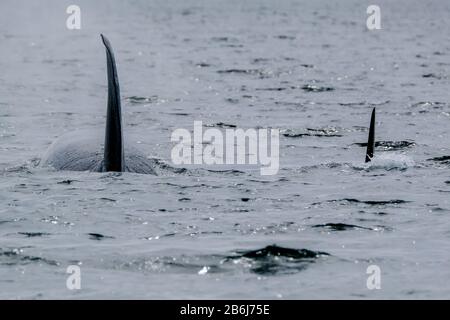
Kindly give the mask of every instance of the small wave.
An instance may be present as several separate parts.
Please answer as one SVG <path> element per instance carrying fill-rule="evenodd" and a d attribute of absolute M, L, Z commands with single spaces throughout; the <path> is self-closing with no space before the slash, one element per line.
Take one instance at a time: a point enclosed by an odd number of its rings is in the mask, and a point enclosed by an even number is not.
<path fill-rule="evenodd" d="M 270 87 L 268 88 L 257 88 L 254 90 L 259 91 L 283 91 L 289 89 L 286 87 Z"/>
<path fill-rule="evenodd" d="M 32 161 L 29 162 L 25 164 L 22 164 L 15 166 L 3 168 L 6 173 L 22 173 L 31 174 L 32 172 L 32 168 L 37 166 L 39 164 Z"/>
<path fill-rule="evenodd" d="M 40 232 L 18 232 L 18 234 L 23 235 L 30 238 L 31 237 L 39 237 L 51 235 L 50 233 Z"/>
<path fill-rule="evenodd" d="M 169 169 L 171 170 L 175 170 L 174 173 L 178 173 L 178 174 L 182 173 L 192 175 L 207 175 L 211 176 L 212 174 L 217 175 L 226 175 L 235 176 L 242 175 L 246 174 L 246 172 L 235 169 L 226 169 L 222 170 L 218 169 L 214 170 L 215 169 L 197 168 L 188 169 L 184 168 L 175 168 L 168 166 L 173 169 Z M 160 173 L 157 174 L 160 175 Z"/>
<path fill-rule="evenodd" d="M 274 244 L 263 248 L 254 250 L 236 251 L 235 255 L 227 257 L 223 262 L 231 261 L 235 264 L 241 263 L 248 267 L 251 272 L 261 275 L 290 274 L 299 272 L 305 269 L 318 259 L 329 255 L 328 253 L 319 251 L 314 251 L 306 249 L 297 249 L 281 247 Z"/>
<path fill-rule="evenodd" d="M 369 230 L 373 230 L 372 228 L 364 227 L 356 225 L 340 223 L 328 223 L 324 224 L 320 224 L 314 225 L 311 227 L 316 228 L 323 228 L 328 229 L 334 231 L 342 231 L 360 229 Z"/>
<path fill-rule="evenodd" d="M 238 170 L 234 169 L 224 170 L 214 170 L 208 169 L 207 172 L 214 173 L 224 174 L 235 175 L 240 175 L 245 173 L 245 172 Z"/>
<path fill-rule="evenodd" d="M 147 97 L 133 96 L 129 96 L 131 97 L 126 97 L 125 100 L 126 101 L 132 104 L 146 104 L 153 103 L 158 101 L 158 97 L 157 96 Z"/>
<path fill-rule="evenodd" d="M 425 78 L 433 78 L 439 80 L 443 79 L 447 79 L 447 77 L 443 75 L 439 75 L 434 73 L 430 73 L 426 74 L 423 74 L 422 77 Z"/>
<path fill-rule="evenodd" d="M 428 159 L 426 160 L 429 161 L 437 162 L 441 164 L 446 164 L 446 165 L 450 164 L 450 156 L 439 156 L 441 157 L 436 157 Z"/>
<path fill-rule="evenodd" d="M 337 103 L 341 106 L 361 106 L 366 105 L 366 102 L 364 101 L 360 102 L 345 102 Z"/>
<path fill-rule="evenodd" d="M 237 104 L 239 103 L 239 99 L 233 98 L 226 98 L 225 101 L 232 104 Z"/>
<path fill-rule="evenodd" d="M 199 68 L 204 68 L 211 67 L 211 64 L 204 62 L 198 62 L 200 63 L 196 63 L 195 66 Z"/>
<path fill-rule="evenodd" d="M 430 108 L 435 109 L 442 109 L 446 104 L 442 102 L 438 102 L 422 101 L 423 102 L 414 103 L 411 107 L 415 108 L 430 109 Z"/>
<path fill-rule="evenodd" d="M 236 250 L 230 255 L 217 254 L 197 255 L 192 256 L 183 254 L 180 256 L 158 256 L 130 259 L 122 263 L 114 262 L 114 268 L 118 269 L 133 270 L 141 272 L 167 272 L 197 274 L 202 275 L 212 273 L 234 272 L 240 269 L 262 275 L 289 274 L 300 272 L 315 262 L 330 255 L 325 252 L 281 247 L 276 245 L 270 245 L 263 248 L 254 250 Z M 222 234 L 218 231 L 210 231 L 209 234 Z M 151 240 L 156 238 L 151 237 L 143 240 Z M 205 272 L 200 272 L 200 270 L 205 270 Z"/>
<path fill-rule="evenodd" d="M 353 168 L 357 170 L 364 170 L 369 171 L 382 169 L 387 171 L 394 170 L 402 170 L 400 171 L 406 170 L 410 167 L 414 167 L 415 163 L 411 158 L 405 155 L 401 154 L 396 154 L 382 153 L 384 154 L 375 155 L 371 162 L 365 163 L 354 164 Z"/>
<path fill-rule="evenodd" d="M 301 89 L 307 92 L 322 92 L 333 91 L 336 89 L 332 87 L 320 86 L 308 84 L 301 87 Z"/>
<path fill-rule="evenodd" d="M 339 105 L 344 106 L 361 106 L 365 105 L 376 106 L 384 105 L 390 103 L 390 100 L 384 100 L 386 101 L 374 102 L 365 101 L 347 102 L 342 102 L 338 103 Z"/>
<path fill-rule="evenodd" d="M 155 167 L 158 176 L 163 175 L 167 173 L 171 173 L 180 174 L 188 172 L 189 171 L 185 168 L 178 168 L 171 166 L 163 161 L 163 160 L 156 158 L 149 158 L 151 157 L 147 158 L 152 161 Z"/>
<path fill-rule="evenodd" d="M 98 241 L 106 239 L 113 239 L 115 238 L 111 236 L 107 236 L 97 233 L 88 233 L 89 237 L 92 240 L 96 240 Z"/>
<path fill-rule="evenodd" d="M 282 134 L 283 136 L 291 138 L 299 138 L 307 136 L 320 137 L 342 137 L 337 128 L 333 127 L 327 127 L 325 128 L 306 128 L 306 131 L 302 132 L 298 132 L 294 130 L 290 129 L 285 130 Z"/>
<path fill-rule="evenodd" d="M 219 123 L 209 124 L 205 124 L 204 127 L 210 127 L 227 128 L 236 128 L 237 126 L 233 124 L 229 124 L 221 122 L 217 122 Z"/>
<path fill-rule="evenodd" d="M 9 223 L 13 223 L 21 221 L 25 221 L 28 219 L 22 218 L 15 218 L 11 220 L 0 220 L 0 225 L 3 224 Z"/>
<path fill-rule="evenodd" d="M 253 58 L 251 62 L 252 64 L 265 63 L 270 61 L 270 59 L 266 58 Z"/>
<path fill-rule="evenodd" d="M 407 148 L 409 148 L 415 146 L 415 142 L 411 140 L 405 140 L 401 141 L 376 141 L 375 143 L 375 147 L 385 151 L 394 151 L 401 150 Z M 353 143 L 361 147 L 367 147 L 367 143 L 366 142 L 364 143 Z"/>
<path fill-rule="evenodd" d="M 23 248 L 18 248 L 6 250 L 0 248 L 0 264 L 3 265 L 15 266 L 16 265 L 23 265 L 33 263 L 42 263 L 53 266 L 58 266 L 59 264 L 58 262 L 44 258 L 36 256 L 25 255 Z"/>
<path fill-rule="evenodd" d="M 286 172 L 286 174 L 291 174 L 292 169 L 296 172 L 303 173 L 308 173 L 314 170 L 329 169 L 333 169 L 344 168 L 345 170 L 349 170 L 353 168 L 353 166 L 351 163 L 347 163 L 343 162 L 344 163 L 334 162 L 330 162 L 326 163 L 322 163 L 314 165 L 302 166 L 298 168 L 280 168 L 281 173 L 282 172 Z M 304 182 L 300 182 L 304 185 L 310 185 L 311 183 Z M 290 181 L 285 178 L 282 180 L 280 179 L 279 181 Z"/>
<path fill-rule="evenodd" d="M 255 259 L 264 259 L 271 256 L 292 258 L 295 259 L 303 259 L 316 258 L 322 255 L 329 255 L 329 253 L 312 251 L 307 249 L 298 249 L 286 248 L 278 246 L 274 244 L 275 245 L 270 245 L 265 247 L 261 249 L 246 251 L 238 251 L 235 253 L 240 254 L 240 257 Z M 230 258 L 235 258 L 234 256 Z"/>
<path fill-rule="evenodd" d="M 342 199 L 333 200 L 329 200 L 322 202 L 317 202 L 312 204 L 313 206 L 316 205 L 320 205 L 324 203 L 336 203 L 344 205 L 352 204 L 352 203 L 369 205 L 370 206 L 378 206 L 395 205 L 409 203 L 410 201 L 403 200 L 399 199 L 385 200 L 362 200 L 351 198 L 344 198 Z"/>
<path fill-rule="evenodd" d="M 216 36 L 211 38 L 211 41 L 218 42 L 236 42 L 239 40 L 236 38 L 232 38 L 225 36 L 218 37 Z"/>
<path fill-rule="evenodd" d="M 285 35 L 276 35 L 278 36 L 274 36 L 274 38 L 282 40 L 295 40 L 296 38 L 295 36 Z"/>
<path fill-rule="evenodd" d="M 217 73 L 222 74 L 236 74 L 259 75 L 263 75 L 265 72 L 263 70 L 259 69 L 226 69 L 222 70 L 218 70 Z"/>
<path fill-rule="evenodd" d="M 167 114 L 177 116 L 187 116 L 191 115 L 189 113 L 181 112 L 169 112 L 165 114 Z"/>
<path fill-rule="evenodd" d="M 74 180 L 68 179 L 67 180 L 63 180 L 56 183 L 59 184 L 65 184 L 69 185 L 78 180 Z"/>
<path fill-rule="evenodd" d="M 122 263 L 114 263 L 114 269 L 144 272 L 144 273 L 151 272 L 162 272 L 185 273 L 196 274 L 205 267 L 208 269 L 208 273 L 214 273 L 223 271 L 220 265 L 220 259 L 224 258 L 221 256 L 210 255 L 198 256 L 189 256 L 184 255 L 180 256 L 158 256 L 146 258 L 140 258 L 132 259 Z M 150 238 L 145 240 L 151 240 L 151 236 Z"/>
<path fill-rule="evenodd" d="M 200 188 L 219 189 L 222 187 L 214 185 L 209 185 L 204 183 L 191 185 L 184 185 L 167 182 L 158 182 L 160 183 L 156 183 L 156 185 L 161 185 L 175 187 L 183 189 Z"/>

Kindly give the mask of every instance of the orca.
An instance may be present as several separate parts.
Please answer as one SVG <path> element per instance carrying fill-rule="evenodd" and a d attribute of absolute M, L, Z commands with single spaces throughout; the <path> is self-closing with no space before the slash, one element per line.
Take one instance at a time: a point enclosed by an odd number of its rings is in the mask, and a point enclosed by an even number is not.
<path fill-rule="evenodd" d="M 372 111 L 370 123 L 368 140 L 367 145 L 365 160 L 366 163 L 371 161 L 374 155 L 375 141 L 375 118 L 376 108 L 374 107 Z"/>
<path fill-rule="evenodd" d="M 106 124 L 104 134 L 104 140 L 101 139 L 102 133 L 95 130 L 73 132 L 62 136 L 55 141 L 49 148 L 40 161 L 40 165 L 52 167 L 57 170 L 78 171 L 109 172 L 130 172 L 146 174 L 156 174 L 155 167 L 157 162 L 153 159 L 148 159 L 145 155 L 135 148 L 126 143 L 126 139 L 124 139 L 121 107 L 120 90 L 115 59 L 112 47 L 108 39 L 101 33 L 102 41 L 106 49 L 108 92 L 106 120 Z"/>

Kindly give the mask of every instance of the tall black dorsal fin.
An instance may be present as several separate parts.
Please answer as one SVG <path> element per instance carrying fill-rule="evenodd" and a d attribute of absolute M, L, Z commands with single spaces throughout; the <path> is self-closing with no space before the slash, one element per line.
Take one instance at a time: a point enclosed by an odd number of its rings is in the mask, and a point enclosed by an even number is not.
<path fill-rule="evenodd" d="M 368 138 L 366 154 L 365 161 L 366 163 L 371 161 L 374 155 L 375 141 L 375 115 L 376 109 L 374 106 L 372 113 L 370 123 L 369 134 Z"/>
<path fill-rule="evenodd" d="M 108 98 L 106 122 L 104 153 L 104 171 L 108 171 L 123 172 L 125 167 L 124 158 L 124 151 L 122 127 L 120 92 L 118 77 L 113 50 L 108 39 L 103 35 L 101 35 L 102 40 L 106 48 L 108 87 Z"/>

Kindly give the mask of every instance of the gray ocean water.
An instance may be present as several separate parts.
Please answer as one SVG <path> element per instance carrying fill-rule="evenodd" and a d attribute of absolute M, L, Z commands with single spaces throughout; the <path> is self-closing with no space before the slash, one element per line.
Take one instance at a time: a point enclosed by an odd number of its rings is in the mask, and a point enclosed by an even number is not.
<path fill-rule="evenodd" d="M 0 299 L 175 298 L 241 298 L 245 299 L 362 298 L 387 299 L 450 298 L 450 3 L 446 0 L 405 0 L 368 2 L 358 0 L 322 1 L 193 1 L 22 1 L 2 0 L 0 10 Z M 107 34 L 115 50 L 122 93 L 123 115 L 128 134 L 139 137 L 132 141 L 158 162 L 157 175 L 61 172 L 38 166 L 40 157 L 57 137 L 76 129 L 103 129 L 105 120 L 107 90 L 105 53 L 99 34 Z M 251 166 L 226 168 L 203 165 L 178 170 L 172 169 L 170 135 L 177 127 L 192 130 L 194 121 L 202 121 L 207 127 L 280 128 L 280 170 L 276 176 L 263 176 Z M 376 138 L 378 142 L 374 161 L 366 166 L 364 158 L 371 108 L 377 107 Z M 380 5 L 382 30 L 368 31 L 366 8 L 371 4 Z M 81 7 L 81 30 L 66 29 L 67 7 L 73 3 Z M 81 290 L 69 290 L 66 286 L 69 265 L 81 267 Z M 366 270 L 372 264 L 381 270 L 381 290 L 368 290 Z"/>

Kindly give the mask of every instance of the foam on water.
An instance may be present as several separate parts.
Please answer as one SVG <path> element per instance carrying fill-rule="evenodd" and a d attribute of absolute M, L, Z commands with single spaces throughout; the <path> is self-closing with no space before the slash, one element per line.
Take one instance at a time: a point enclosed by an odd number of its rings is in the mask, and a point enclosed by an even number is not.
<path fill-rule="evenodd" d="M 414 160 L 410 157 L 406 155 L 397 153 L 382 153 L 376 154 L 370 162 L 366 163 L 353 164 L 353 167 L 358 170 L 364 170 L 368 171 L 379 170 L 388 170 L 386 171 L 395 170 L 406 170 L 411 167 L 415 166 Z"/>

